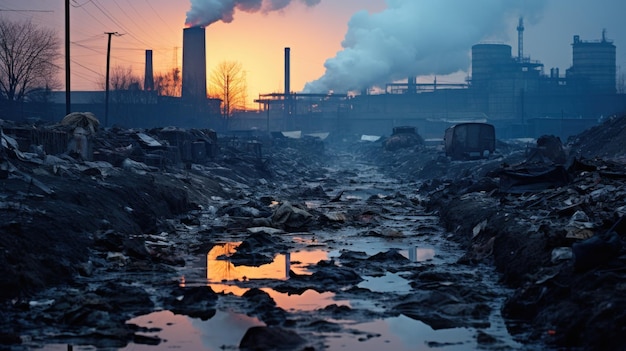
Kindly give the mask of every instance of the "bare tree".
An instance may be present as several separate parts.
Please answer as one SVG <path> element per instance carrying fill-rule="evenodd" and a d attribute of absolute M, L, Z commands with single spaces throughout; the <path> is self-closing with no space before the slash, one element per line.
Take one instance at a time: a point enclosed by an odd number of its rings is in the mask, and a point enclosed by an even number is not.
<path fill-rule="evenodd" d="M 55 63 L 60 56 L 60 43 L 56 33 L 52 30 L 41 28 L 28 21 L 20 22 L 12 22 L 0 17 L 0 98 L 12 101 L 23 101 L 30 93 L 44 89 L 52 89 L 61 86 L 55 72 L 59 69 Z"/>
<path fill-rule="evenodd" d="M 110 89 L 114 91 L 124 91 L 129 90 L 136 89 L 140 86 L 141 78 L 137 75 L 133 74 L 132 67 L 115 66 L 112 71 L 110 75 Z"/>
<path fill-rule="evenodd" d="M 174 68 L 170 71 L 165 73 L 159 73 L 155 75 L 154 81 L 155 89 L 159 96 L 181 97 L 181 93 L 182 85 L 181 72 L 179 68 Z"/>
<path fill-rule="evenodd" d="M 115 104 L 124 103 L 140 103 L 145 102 L 144 100 L 145 94 L 143 94 L 141 87 L 142 78 L 139 76 L 133 73 L 132 67 L 118 66 L 112 68 L 109 79 L 109 88 L 111 92 L 111 102 Z M 103 80 L 101 83 L 102 90 L 106 90 L 106 82 Z"/>
<path fill-rule="evenodd" d="M 212 72 L 210 78 L 209 96 L 218 98 L 222 100 L 222 106 L 221 108 L 223 117 L 231 117 L 234 111 L 240 109 L 245 109 L 246 92 L 247 88 L 246 77 L 245 73 L 240 62 L 232 61 L 222 61 Z"/>

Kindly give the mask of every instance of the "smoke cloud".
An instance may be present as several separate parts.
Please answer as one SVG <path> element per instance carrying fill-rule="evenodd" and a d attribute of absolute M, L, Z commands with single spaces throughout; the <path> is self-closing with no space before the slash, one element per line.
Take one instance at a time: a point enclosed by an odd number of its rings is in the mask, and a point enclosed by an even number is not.
<path fill-rule="evenodd" d="M 519 16 L 524 16 L 525 23 L 531 23 L 538 18 L 546 0 L 387 0 L 387 8 L 382 12 L 371 14 L 365 11 L 358 12 L 349 20 L 347 32 L 342 43 L 343 48 L 336 56 L 325 61 L 325 74 L 318 79 L 307 83 L 304 88 L 304 93 L 325 93 L 332 91 L 339 93 L 358 91 L 376 86 L 383 87 L 388 83 L 404 79 L 410 76 L 444 75 L 467 70 L 470 64 L 470 51 L 472 45 L 485 40 L 505 40 L 511 35 L 510 28 L 516 26 Z"/>
<path fill-rule="evenodd" d="M 292 0 L 191 0 L 191 7 L 186 16 L 186 26 L 191 27 L 197 27 L 195 26 L 205 27 L 220 20 L 226 23 L 232 22 L 234 18 L 234 14 L 236 10 L 252 13 L 258 12 L 265 13 L 282 10 L 294 1 Z M 308 6 L 313 6 L 318 4 L 321 0 L 297 0 Z"/>

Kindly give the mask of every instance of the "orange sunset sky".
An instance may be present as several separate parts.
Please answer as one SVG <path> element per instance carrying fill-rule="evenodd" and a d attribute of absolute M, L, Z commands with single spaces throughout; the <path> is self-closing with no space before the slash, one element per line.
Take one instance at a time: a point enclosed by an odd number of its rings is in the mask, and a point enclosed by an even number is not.
<path fill-rule="evenodd" d="M 467 10 L 467 0 L 322 0 L 308 7 L 303 0 L 292 0 L 290 4 L 278 11 L 248 13 L 235 10 L 232 23 L 218 21 L 206 27 L 208 75 L 222 60 L 239 61 L 247 75 L 249 109 L 258 107 L 252 102 L 260 94 L 283 91 L 284 83 L 284 47 L 291 47 L 291 87 L 294 92 L 302 91 L 306 83 L 325 75 L 325 62 L 340 52 L 352 19 L 357 18 L 370 27 L 390 25 L 392 29 L 381 34 L 387 37 L 397 34 L 412 37 L 452 38 L 472 34 L 457 50 L 461 52 L 460 71 L 446 79 L 463 79 L 469 67 L 471 45 L 481 40 L 504 42 L 512 46 L 514 56 L 517 52 L 516 14 L 502 21 L 506 26 L 498 29 L 488 28 L 488 36 L 473 32 L 472 17 L 480 24 L 486 21 L 479 17 L 485 13 L 488 5 L 501 6 L 500 0 L 483 0 L 483 9 Z M 103 90 L 106 62 L 107 32 L 118 32 L 121 36 L 112 37 L 111 66 L 131 67 L 137 75 L 143 76 L 145 49 L 153 49 L 154 73 L 164 72 L 182 64 L 182 33 L 191 2 L 184 0 L 71 0 L 71 90 Z M 524 54 L 544 63 L 546 72 L 552 67 L 559 67 L 563 73 L 571 64 L 571 45 L 573 35 L 578 34 L 585 40 L 600 39 L 604 28 L 617 47 L 618 73 L 626 62 L 626 22 L 622 18 L 626 6 L 623 0 L 572 0 L 567 2 L 556 0 L 527 0 L 540 5 L 525 17 Z M 64 0 L 0 0 L 0 16 L 13 20 L 30 20 L 35 24 L 54 29 L 58 33 L 63 50 L 64 20 Z M 377 18 L 371 17 L 384 13 L 391 5 L 403 3 L 420 4 L 423 14 L 407 27 L 402 10 L 394 12 L 399 19 L 395 24 L 393 15 Z M 435 40 L 423 50 L 435 49 L 433 57 L 423 61 L 424 66 L 445 58 L 445 52 L 438 54 Z M 64 84 L 64 58 L 59 61 L 61 84 Z M 433 74 L 424 74 L 422 80 L 432 79 Z M 455 4 L 463 4 L 455 11 Z"/>

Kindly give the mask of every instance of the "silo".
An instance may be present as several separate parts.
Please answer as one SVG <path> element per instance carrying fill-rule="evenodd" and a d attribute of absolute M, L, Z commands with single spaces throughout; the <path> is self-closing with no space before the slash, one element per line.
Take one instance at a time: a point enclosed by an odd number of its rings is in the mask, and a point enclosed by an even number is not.
<path fill-rule="evenodd" d="M 471 80 L 472 88 L 476 94 L 484 97 L 484 112 L 492 119 L 510 118 L 514 115 L 517 96 L 515 85 L 516 62 L 512 56 L 512 50 L 510 45 L 502 44 L 477 44 L 472 47 L 472 76 Z"/>
<path fill-rule="evenodd" d="M 487 86 L 489 81 L 493 79 L 496 74 L 506 72 L 511 70 L 511 66 L 513 62 L 512 55 L 512 50 L 510 45 L 502 44 L 477 44 L 472 46 L 472 86 L 478 88 L 483 88 Z"/>
<path fill-rule="evenodd" d="M 607 93 L 612 94 L 616 93 L 616 48 L 612 41 L 607 40 L 603 32 L 603 38 L 599 41 L 583 41 L 577 34 L 573 39 L 573 62 L 572 66 L 568 71 L 568 80 L 570 80 L 580 88 L 590 89 L 590 93 Z"/>
<path fill-rule="evenodd" d="M 206 56 L 205 27 L 190 27 L 183 30 L 183 55 L 182 78 L 182 99 L 190 101 L 205 100 L 207 95 L 206 82 Z"/>

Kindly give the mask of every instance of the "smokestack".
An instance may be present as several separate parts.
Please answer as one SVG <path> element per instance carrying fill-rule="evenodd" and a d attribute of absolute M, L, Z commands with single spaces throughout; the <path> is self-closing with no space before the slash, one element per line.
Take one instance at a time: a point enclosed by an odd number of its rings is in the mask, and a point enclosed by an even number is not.
<path fill-rule="evenodd" d="M 153 66 L 153 59 L 152 50 L 146 50 L 145 53 L 145 63 L 144 86 L 144 90 L 149 91 L 155 90 L 154 89 Z"/>
<path fill-rule="evenodd" d="M 186 100 L 192 100 L 201 101 L 206 99 L 207 90 L 206 87 L 206 55 L 205 32 L 205 28 L 201 27 L 184 28 L 183 35 L 183 55 L 182 78 L 182 98 Z"/>
<path fill-rule="evenodd" d="M 524 30 L 523 17 L 520 17 L 517 29 L 518 33 L 518 61 L 521 62 L 523 61 L 523 34 Z"/>
<path fill-rule="evenodd" d="M 291 48 L 287 47 L 284 50 L 284 71 L 284 93 L 286 97 L 291 92 L 290 85 L 290 49 Z"/>

